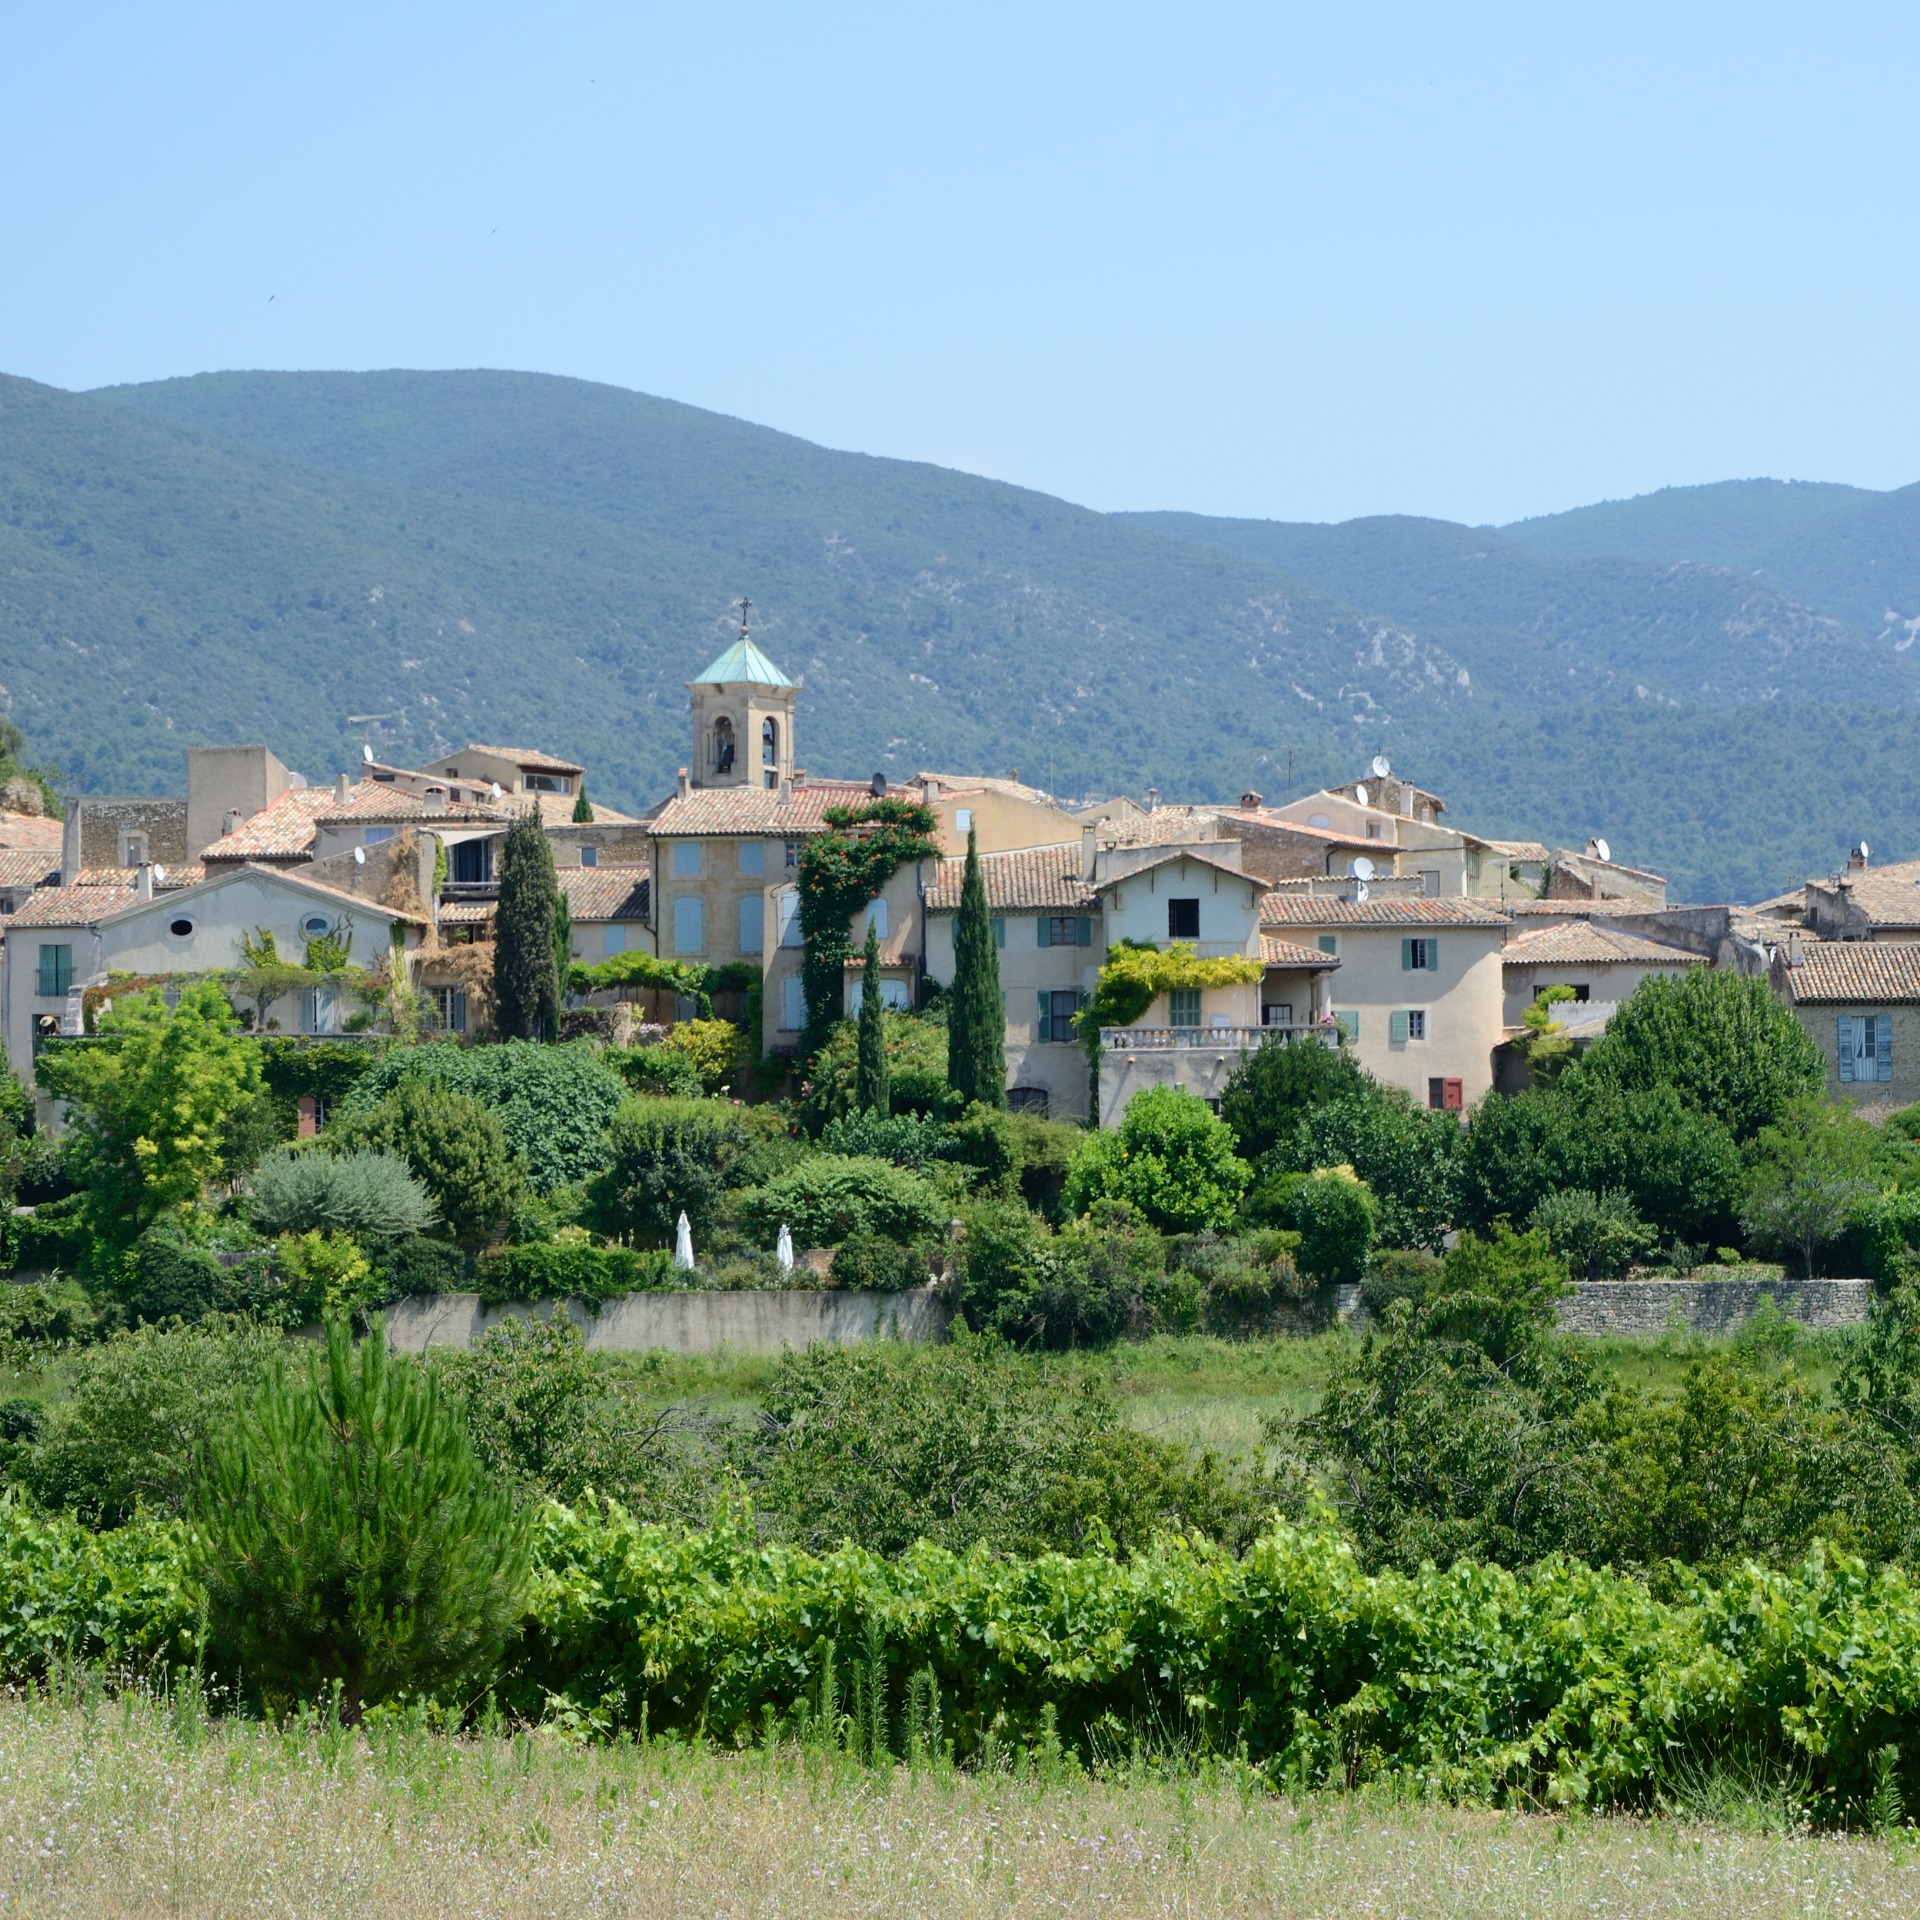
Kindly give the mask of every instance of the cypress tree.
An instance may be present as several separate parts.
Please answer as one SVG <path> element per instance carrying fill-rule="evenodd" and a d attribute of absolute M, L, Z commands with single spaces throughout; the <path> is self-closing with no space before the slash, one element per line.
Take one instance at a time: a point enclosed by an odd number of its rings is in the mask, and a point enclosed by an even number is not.
<path fill-rule="evenodd" d="M 955 969 L 949 1021 L 949 1084 L 965 1103 L 979 1102 L 995 1108 L 1005 1107 L 1005 1018 L 993 932 L 974 831 L 970 830 L 961 901 L 955 929 Z"/>
<path fill-rule="evenodd" d="M 493 1025 L 501 1037 L 550 1041 L 558 1036 L 559 984 L 554 945 L 559 891 L 551 850 L 536 813 L 529 810 L 517 816 L 507 834 L 501 860 L 499 898 L 494 916 Z"/>
<path fill-rule="evenodd" d="M 862 1001 L 859 1014 L 856 1086 L 856 1100 L 859 1110 L 885 1117 L 890 1113 L 890 1092 L 880 976 L 879 946 L 875 922 L 869 918 L 864 956 Z"/>
<path fill-rule="evenodd" d="M 571 816 L 572 822 L 576 824 L 591 824 L 594 820 L 594 811 L 588 799 L 586 783 L 583 776 L 577 793 Z"/>

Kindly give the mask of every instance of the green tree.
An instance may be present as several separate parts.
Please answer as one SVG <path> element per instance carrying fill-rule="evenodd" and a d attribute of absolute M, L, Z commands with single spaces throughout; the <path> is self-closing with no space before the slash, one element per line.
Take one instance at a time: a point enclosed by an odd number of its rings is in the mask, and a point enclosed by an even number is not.
<path fill-rule="evenodd" d="M 1876 1194 L 1866 1126 L 1849 1113 L 1840 1112 L 1820 1101 L 1800 1101 L 1759 1134 L 1741 1210 L 1742 1227 L 1758 1246 L 1798 1256 L 1802 1273 L 1812 1278 L 1819 1249 L 1841 1238 Z"/>
<path fill-rule="evenodd" d="M 1615 1191 L 1594 1192 L 1579 1188 L 1566 1188 L 1544 1197 L 1528 1216 L 1528 1227 L 1543 1234 L 1555 1255 L 1565 1260 L 1575 1279 L 1592 1280 L 1615 1277 L 1652 1250 L 1658 1235 L 1640 1218 L 1628 1195 Z"/>
<path fill-rule="evenodd" d="M 1291 1138 L 1308 1113 L 1327 1103 L 1364 1099 L 1378 1088 L 1346 1048 L 1269 1038 L 1245 1057 L 1230 1075 L 1221 1093 L 1220 1114 L 1235 1135 L 1241 1155 L 1256 1162 Z"/>
<path fill-rule="evenodd" d="M 603 1233 L 640 1245 L 671 1245 L 680 1211 L 685 1210 L 695 1235 L 704 1236 L 713 1223 L 723 1196 L 736 1179 L 753 1144 L 742 1110 L 718 1101 L 638 1097 L 620 1107 L 609 1130 L 609 1163 L 588 1185 L 594 1220 Z"/>
<path fill-rule="evenodd" d="M 123 1248 L 161 1213 L 195 1200 L 221 1168 L 230 1126 L 262 1091 L 259 1047 L 237 1033 L 234 1012 L 217 984 L 202 982 L 185 987 L 171 1011 L 157 994 L 138 995 L 117 1005 L 101 1022 L 99 1043 L 52 1052 L 41 1060 L 40 1082 L 68 1104 L 72 1163 L 81 1185 L 89 1228 L 104 1248 Z"/>
<path fill-rule="evenodd" d="M 1543 988 L 1522 1014 L 1523 1034 L 1515 1043 L 1527 1061 L 1536 1081 L 1547 1081 L 1558 1075 L 1574 1059 L 1574 1043 L 1552 1016 L 1552 1007 L 1575 1000 L 1574 988 L 1565 984 Z"/>
<path fill-rule="evenodd" d="M 1461 1131 L 1453 1115 L 1416 1106 L 1408 1094 L 1369 1082 L 1365 1094 L 1344 1096 L 1313 1105 L 1300 1121 L 1290 1141 L 1271 1153 L 1262 1173 L 1282 1168 L 1305 1171 L 1347 1165 L 1362 1179 L 1376 1203 L 1377 1238 L 1386 1246 L 1440 1252 L 1457 1210 Z M 1328 1049 L 1297 1048 L 1329 1055 Z"/>
<path fill-rule="evenodd" d="M 796 1245 L 802 1248 L 830 1247 L 854 1236 L 880 1235 L 904 1243 L 924 1243 L 942 1236 L 952 1211 L 938 1190 L 924 1178 L 885 1160 L 823 1153 L 807 1159 L 763 1184 L 740 1193 L 736 1204 L 741 1218 L 769 1243 L 782 1224 L 790 1226 Z"/>
<path fill-rule="evenodd" d="M 536 811 L 529 809 L 517 815 L 507 833 L 501 857 L 498 900 L 494 920 L 493 1021 L 501 1037 L 550 1042 L 557 1038 L 560 992 L 555 936 L 560 896 L 551 850 Z"/>
<path fill-rule="evenodd" d="M 1158 1227 L 1172 1232 L 1229 1226 L 1250 1181 L 1250 1168 L 1233 1152 L 1233 1135 L 1202 1099 L 1184 1089 L 1166 1086 L 1147 1089 L 1130 1100 L 1117 1129 L 1089 1134 L 1075 1152 L 1068 1172 L 1065 1200 L 1070 1212 L 1085 1212 L 1094 1201 L 1104 1198 L 1127 1200 Z"/>
<path fill-rule="evenodd" d="M 586 780 L 582 777 L 576 795 L 570 818 L 574 824 L 592 824 L 594 820 L 594 811 L 589 801 Z"/>
<path fill-rule="evenodd" d="M 1764 978 L 1704 966 L 1690 968 L 1671 978 L 1648 976 L 1620 1008 L 1574 1072 L 1582 1080 L 1631 1090 L 1672 1089 L 1688 1106 L 1721 1122 L 1742 1146 L 1779 1120 L 1794 1102 L 1822 1092 L 1825 1071 L 1819 1053 L 1793 1012 L 1779 1001 Z"/>
<path fill-rule="evenodd" d="M 564 892 L 556 887 L 553 922 L 553 946 L 557 978 L 563 986 L 567 980 L 573 963 L 572 952 L 572 926 L 570 906 Z M 557 1035 L 557 1013 L 555 1031 Z"/>
<path fill-rule="evenodd" d="M 970 828 L 960 905 L 954 929 L 954 973 L 948 1025 L 948 1079 L 961 1107 L 977 1102 L 992 1107 L 1005 1107 L 1005 1011 L 992 926 L 974 831 Z"/>
<path fill-rule="evenodd" d="M 859 1111 L 886 1117 L 891 1111 L 887 1052 L 884 1025 L 878 938 L 875 921 L 868 919 L 863 970 L 863 996 L 859 1014 L 856 1095 Z"/>
<path fill-rule="evenodd" d="M 378 1322 L 355 1354 L 347 1328 L 337 1320 L 329 1327 L 325 1355 L 296 1383 L 277 1365 L 255 1401 L 214 1438 L 193 1502 L 196 1566 L 207 1596 L 210 1638 L 222 1666 L 274 1707 L 287 1707 L 338 1686 L 343 1716 L 357 1722 L 365 1707 L 398 1696 L 467 1700 L 490 1681 L 518 1614 L 530 1564 L 529 1527 L 476 1460 L 459 1411 L 444 1404 L 432 1374 L 387 1352 Z"/>
<path fill-rule="evenodd" d="M 1362 1278 L 1375 1237 L 1377 1210 L 1374 1197 L 1350 1167 L 1330 1167 L 1315 1172 L 1295 1187 L 1288 1208 L 1289 1225 L 1301 1236 L 1297 1256 L 1300 1269 L 1313 1281 L 1327 1285 L 1355 1284 Z"/>
<path fill-rule="evenodd" d="M 389 1097 L 373 1110 L 342 1116 L 329 1130 L 330 1141 L 347 1150 L 357 1147 L 397 1155 L 430 1195 L 454 1241 L 468 1251 L 478 1251 L 508 1220 L 524 1194 L 524 1182 L 497 1115 L 480 1100 L 425 1077 L 404 1078 Z"/>

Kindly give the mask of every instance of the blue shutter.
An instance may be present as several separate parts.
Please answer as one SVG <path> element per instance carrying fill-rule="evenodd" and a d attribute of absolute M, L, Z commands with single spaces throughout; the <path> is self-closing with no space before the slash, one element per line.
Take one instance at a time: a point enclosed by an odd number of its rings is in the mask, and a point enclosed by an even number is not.
<path fill-rule="evenodd" d="M 1892 1078 L 1892 1019 L 1890 1014 L 1882 1013 L 1875 1018 L 1874 1041 L 1875 1081 L 1888 1084 Z"/>
<path fill-rule="evenodd" d="M 1358 1011 L 1335 1011 L 1335 1022 L 1349 1044 L 1356 1044 L 1360 1033 L 1360 1015 Z"/>
<path fill-rule="evenodd" d="M 1078 945 L 1084 948 L 1092 946 L 1092 920 L 1090 916 L 1081 916 L 1078 920 L 1077 933 Z"/>
<path fill-rule="evenodd" d="M 996 916 L 991 919 L 991 924 L 995 948 L 1004 949 L 1006 944 L 1006 925 L 1004 917 Z"/>
<path fill-rule="evenodd" d="M 1389 1037 L 1391 1043 L 1404 1044 L 1409 1040 L 1409 1016 L 1407 1010 L 1392 1010 L 1389 1017 L 1390 1026 Z"/>
<path fill-rule="evenodd" d="M 1412 939 L 1403 937 L 1401 944 L 1401 962 L 1402 970 L 1409 971 L 1414 969 L 1414 943 Z"/>
<path fill-rule="evenodd" d="M 1427 937 L 1424 942 L 1424 957 L 1427 970 L 1437 972 L 1438 968 L 1438 944 L 1437 937 Z"/>
<path fill-rule="evenodd" d="M 1041 989 L 1038 993 L 1038 1018 L 1037 1039 L 1043 1043 L 1051 1040 L 1051 996 L 1049 991 Z"/>
<path fill-rule="evenodd" d="M 1052 944 L 1051 935 L 1051 922 L 1049 917 L 1043 913 L 1036 917 L 1037 935 L 1037 944 L 1041 947 L 1048 947 Z"/>
<path fill-rule="evenodd" d="M 1842 1083 L 1851 1083 L 1854 1078 L 1854 1021 L 1852 1016 L 1840 1015 L 1837 1021 L 1837 1050 L 1839 1069 L 1839 1078 Z"/>

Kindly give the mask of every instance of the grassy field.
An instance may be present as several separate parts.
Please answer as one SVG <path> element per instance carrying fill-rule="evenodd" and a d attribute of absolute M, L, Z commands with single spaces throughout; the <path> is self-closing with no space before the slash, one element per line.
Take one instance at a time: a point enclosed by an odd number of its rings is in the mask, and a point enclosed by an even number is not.
<path fill-rule="evenodd" d="M 1356 1797 L 1285 1801 L 1229 1776 L 1113 1779 L 964 1774 L 940 1767 L 872 1773 L 836 1756 L 782 1751 L 725 1756 L 661 1746 L 582 1750 L 536 1736 L 460 1739 L 395 1728 L 364 1736 L 313 1725 L 286 1731 L 175 1710 L 137 1694 L 76 1705 L 11 1698 L 0 1705 L 0 1914 L 121 1920 L 158 1916 L 322 1920 L 345 1915 L 570 1920 L 572 1916 L 828 1916 L 1145 1915 L 1644 1916 L 1896 1915 L 1920 1910 L 1920 1850 L 1905 1833 L 1886 1840 L 1811 1835 L 1755 1806 L 1742 1829 L 1697 1819 L 1591 1820 L 1459 1811 Z"/>

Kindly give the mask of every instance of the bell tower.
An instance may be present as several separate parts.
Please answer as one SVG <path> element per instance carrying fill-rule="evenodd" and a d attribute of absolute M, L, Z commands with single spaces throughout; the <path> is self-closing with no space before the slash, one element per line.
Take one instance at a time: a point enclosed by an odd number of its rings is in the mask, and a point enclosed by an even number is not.
<path fill-rule="evenodd" d="M 693 726 L 692 786 L 710 788 L 750 786 L 774 789 L 791 780 L 793 764 L 793 724 L 798 688 L 750 639 L 747 618 L 751 602 L 742 600 L 740 636 L 689 685 Z"/>

